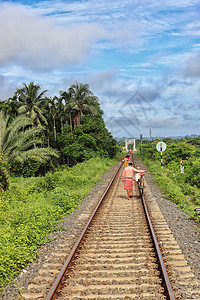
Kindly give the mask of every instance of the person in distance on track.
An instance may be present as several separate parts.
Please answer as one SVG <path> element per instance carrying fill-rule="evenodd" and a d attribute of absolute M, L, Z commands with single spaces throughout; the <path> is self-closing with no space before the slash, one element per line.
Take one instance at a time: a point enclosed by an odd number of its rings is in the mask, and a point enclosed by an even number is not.
<path fill-rule="evenodd" d="M 124 160 L 124 166 L 127 167 L 128 167 L 129 157 L 127 154 Z"/>
<path fill-rule="evenodd" d="M 127 167 L 129 162 L 130 155 L 130 151 L 128 151 L 125 157 L 124 162 L 124 166 Z"/>
<path fill-rule="evenodd" d="M 135 172 L 139 173 L 143 173 L 147 171 L 148 170 L 139 170 L 133 167 L 133 163 L 131 162 L 130 161 L 128 167 L 125 168 L 122 175 L 122 182 L 124 182 L 124 190 L 128 191 L 127 192 L 128 200 L 130 200 L 131 194 L 131 192 L 133 188 L 133 173 Z"/>

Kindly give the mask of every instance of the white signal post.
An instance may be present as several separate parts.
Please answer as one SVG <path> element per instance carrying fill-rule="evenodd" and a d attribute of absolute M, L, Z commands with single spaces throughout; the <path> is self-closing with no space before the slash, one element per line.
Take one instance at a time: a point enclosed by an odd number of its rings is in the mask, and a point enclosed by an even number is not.
<path fill-rule="evenodd" d="M 163 165 L 162 152 L 166 150 L 166 144 L 163 142 L 159 142 L 158 144 L 157 142 L 156 148 L 160 153 L 161 151 L 161 168 L 163 168 Z"/>

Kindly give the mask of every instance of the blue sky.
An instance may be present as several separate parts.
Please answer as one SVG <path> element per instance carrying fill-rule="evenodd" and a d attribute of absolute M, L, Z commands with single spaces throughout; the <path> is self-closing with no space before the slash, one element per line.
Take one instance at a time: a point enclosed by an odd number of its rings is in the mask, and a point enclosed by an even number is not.
<path fill-rule="evenodd" d="M 17 88 L 22 87 L 22 82 L 33 82 L 41 85 L 41 90 L 48 90 L 47 95 L 52 96 L 59 95 L 59 90 L 66 90 L 75 82 L 87 83 L 94 94 L 98 96 L 101 107 L 104 112 L 104 119 L 107 127 L 114 137 L 139 137 L 141 133 L 148 138 L 150 127 L 152 136 L 171 136 L 200 134 L 200 0 L 164 0 L 157 1 L 131 0 L 99 1 L 95 0 L 81 1 L 24 1 L 0 1 L 0 99 L 4 100 L 13 96 Z"/>

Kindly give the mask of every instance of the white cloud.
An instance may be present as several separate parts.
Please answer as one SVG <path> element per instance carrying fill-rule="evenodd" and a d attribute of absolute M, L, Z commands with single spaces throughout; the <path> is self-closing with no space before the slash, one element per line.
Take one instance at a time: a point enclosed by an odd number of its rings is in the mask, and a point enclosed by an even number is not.
<path fill-rule="evenodd" d="M 1 42 L 0 55 L 0 66 L 15 63 L 30 67 L 36 70 L 48 70 L 55 67 L 65 67 L 75 63 L 78 63 L 87 57 L 95 41 L 106 36 L 106 32 L 98 26 L 94 24 L 86 24 L 76 25 L 66 28 L 54 25 L 48 18 L 37 16 L 32 10 L 20 5 L 8 4 L 0 4 L 0 38 Z"/>
<path fill-rule="evenodd" d="M 152 128 L 158 128 L 175 127 L 179 125 L 179 121 L 177 117 L 161 116 L 155 118 L 146 120 L 142 122 L 141 125 L 143 127 L 147 127 L 147 128 L 151 127 Z"/>
<path fill-rule="evenodd" d="M 200 78 L 200 53 L 199 53 L 194 56 L 190 57 L 190 59 L 188 59 L 185 63 L 185 65 L 183 69 L 183 74 L 185 77 L 196 78 Z"/>

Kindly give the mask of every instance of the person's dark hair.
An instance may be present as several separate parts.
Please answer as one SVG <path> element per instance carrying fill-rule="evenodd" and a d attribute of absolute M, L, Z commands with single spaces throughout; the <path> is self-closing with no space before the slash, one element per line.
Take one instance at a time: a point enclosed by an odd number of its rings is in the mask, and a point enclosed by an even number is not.
<path fill-rule="evenodd" d="M 128 165 L 133 165 L 132 161 L 131 163 L 130 161 Z"/>

